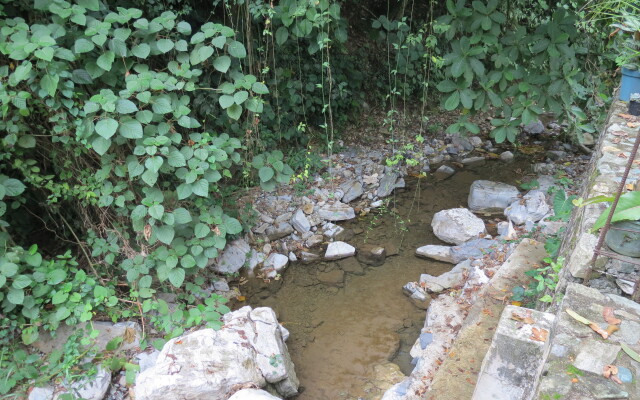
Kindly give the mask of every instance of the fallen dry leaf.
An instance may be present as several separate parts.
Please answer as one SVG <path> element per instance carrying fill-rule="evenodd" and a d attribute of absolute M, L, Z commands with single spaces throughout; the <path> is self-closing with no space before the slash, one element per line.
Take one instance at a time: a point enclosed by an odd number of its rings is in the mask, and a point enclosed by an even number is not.
<path fill-rule="evenodd" d="M 635 128 L 639 126 L 640 126 L 640 123 L 636 122 L 628 122 L 626 125 L 631 128 Z"/>
<path fill-rule="evenodd" d="M 604 339 L 608 339 L 609 335 L 609 333 L 605 330 L 602 329 L 599 325 L 595 323 L 591 323 L 590 325 L 589 323 L 589 327 L 597 333 L 601 335 L 603 338 Z"/>
<path fill-rule="evenodd" d="M 624 158 L 625 159 L 629 157 L 623 153 L 619 153 L 617 156 L 620 158 Z"/>
<path fill-rule="evenodd" d="M 547 340 L 549 332 L 547 330 L 540 328 L 533 327 L 532 330 L 532 334 L 530 338 L 530 339 L 538 341 L 544 342 Z"/>
<path fill-rule="evenodd" d="M 606 331 L 610 337 L 613 333 L 614 333 L 619 330 L 619 327 L 616 325 L 609 325 L 606 330 Z"/>
<path fill-rule="evenodd" d="M 515 306 L 520 306 L 523 304 L 519 301 L 512 301 L 511 304 Z"/>
<path fill-rule="evenodd" d="M 573 383 L 577 383 L 580 381 L 576 378 L 574 378 L 570 381 Z"/>
<path fill-rule="evenodd" d="M 482 313 L 489 316 L 494 317 L 494 315 L 492 311 L 486 308 L 482 310 Z"/>
<path fill-rule="evenodd" d="M 606 322 L 612 325 L 619 325 L 622 321 L 614 316 L 614 311 L 612 307 L 604 307 L 603 310 L 603 316 Z"/>
<path fill-rule="evenodd" d="M 603 369 L 603 375 L 605 378 L 609 378 L 613 375 L 616 375 L 618 372 L 618 368 L 614 365 L 605 365 L 605 367 Z"/>
<path fill-rule="evenodd" d="M 145 239 L 146 240 L 148 241 L 150 239 L 151 235 L 152 229 L 151 225 L 147 224 L 144 228 L 143 234 Z"/>
<path fill-rule="evenodd" d="M 626 184 L 626 189 L 630 191 L 633 191 L 634 189 L 634 184 L 630 183 L 628 184 Z M 636 163 L 636 161 L 633 162 Z M 640 161 L 637 162 L 640 163 Z"/>
<path fill-rule="evenodd" d="M 628 137 L 628 133 L 623 131 L 614 131 L 610 133 L 615 136 L 619 136 Z"/>
<path fill-rule="evenodd" d="M 518 321 L 524 322 L 526 324 L 534 324 L 535 320 L 531 317 L 531 311 L 529 310 L 523 313 L 512 312 L 511 319 Z"/>
<path fill-rule="evenodd" d="M 628 120 L 632 120 L 636 117 L 630 114 L 624 113 L 619 113 L 618 116 L 623 118 L 624 119 Z"/>
<path fill-rule="evenodd" d="M 127 327 L 125 330 L 123 337 L 123 340 L 127 343 L 131 343 L 135 340 L 136 336 L 136 330 L 130 327 Z"/>
<path fill-rule="evenodd" d="M 611 380 L 620 385 L 623 383 L 618 377 L 614 375 L 615 376 L 611 376 Z"/>

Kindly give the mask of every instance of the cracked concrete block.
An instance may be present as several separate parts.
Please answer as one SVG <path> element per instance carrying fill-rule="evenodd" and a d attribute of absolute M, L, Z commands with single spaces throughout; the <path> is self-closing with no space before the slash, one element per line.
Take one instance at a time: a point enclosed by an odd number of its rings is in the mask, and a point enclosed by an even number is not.
<path fill-rule="evenodd" d="M 504 309 L 488 352 L 484 359 L 472 400 L 529 400 L 533 398 L 539 377 L 547 357 L 550 346 L 551 330 L 555 320 L 555 315 L 510 305 Z M 518 314 L 529 313 L 535 322 L 534 324 L 524 324 L 511 318 L 514 312 Z M 534 339 L 535 332 L 544 332 L 537 338 L 544 337 L 546 341 L 541 341 Z"/>

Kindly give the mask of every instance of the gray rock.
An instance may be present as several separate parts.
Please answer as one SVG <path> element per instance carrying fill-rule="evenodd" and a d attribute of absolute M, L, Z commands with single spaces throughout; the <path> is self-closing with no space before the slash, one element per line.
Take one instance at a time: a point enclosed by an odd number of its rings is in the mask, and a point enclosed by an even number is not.
<path fill-rule="evenodd" d="M 470 151 L 474 149 L 474 146 L 470 139 L 465 136 L 457 135 L 452 135 L 452 144 L 460 148 L 465 151 Z"/>
<path fill-rule="evenodd" d="M 420 345 L 423 350 L 426 349 L 427 346 L 433 342 L 433 334 L 428 332 L 422 332 L 419 337 Z"/>
<path fill-rule="evenodd" d="M 537 135 L 542 133 L 546 130 L 543 124 L 540 120 L 537 120 L 537 121 L 530 123 L 527 125 L 525 125 L 523 129 L 525 133 L 532 135 Z"/>
<path fill-rule="evenodd" d="M 289 252 L 288 257 L 290 262 L 295 262 L 297 261 L 297 257 L 294 252 Z"/>
<path fill-rule="evenodd" d="M 633 281 L 618 278 L 615 282 L 616 284 L 625 294 L 632 295 L 634 291 L 635 286 L 635 282 Z"/>
<path fill-rule="evenodd" d="M 213 264 L 212 267 L 216 272 L 224 274 L 232 274 L 237 272 L 244 266 L 247 261 L 247 258 L 251 250 L 249 244 L 243 239 L 237 239 L 226 246 L 222 254 L 218 259 L 218 261 Z"/>
<path fill-rule="evenodd" d="M 364 269 L 358 260 L 355 258 L 350 257 L 350 258 L 345 259 L 338 262 L 339 267 L 346 273 L 350 273 L 356 275 L 364 275 Z"/>
<path fill-rule="evenodd" d="M 318 272 L 317 277 L 320 282 L 328 285 L 339 286 L 344 282 L 344 278 L 345 272 L 340 269 L 334 269 L 327 272 Z"/>
<path fill-rule="evenodd" d="M 538 174 L 547 175 L 553 175 L 555 171 L 555 165 L 553 164 L 541 163 L 534 163 L 532 167 L 534 172 Z"/>
<path fill-rule="evenodd" d="M 468 259 L 477 259 L 481 258 L 486 254 L 491 252 L 493 247 L 498 245 L 498 242 L 494 240 L 481 238 L 482 239 L 474 239 L 466 242 L 458 246 L 450 247 L 450 253 L 453 263 L 459 263 Z"/>
<path fill-rule="evenodd" d="M 505 240 L 513 240 L 517 239 L 517 233 L 515 230 L 511 221 L 502 221 L 497 224 L 497 229 L 500 239 Z"/>
<path fill-rule="evenodd" d="M 85 378 L 72 383 L 68 389 L 68 391 L 77 397 L 86 400 L 102 400 L 106 394 L 111 382 L 111 372 L 100 366 L 98 366 L 96 375 L 91 377 Z M 56 394 L 55 399 L 59 398 L 67 390 L 63 390 L 62 392 Z"/>
<path fill-rule="evenodd" d="M 639 270 L 640 270 L 640 265 L 637 265 L 621 260 L 610 258 L 606 265 L 606 271 L 614 275 L 623 274 L 632 274 Z"/>
<path fill-rule="evenodd" d="M 323 235 L 329 239 L 334 239 L 343 232 L 344 232 L 344 228 L 338 225 L 328 222 L 323 225 Z"/>
<path fill-rule="evenodd" d="M 271 253 L 263 263 L 263 270 L 267 272 L 267 277 L 273 278 L 287 266 L 289 262 L 289 258 L 285 255 L 277 253 Z"/>
<path fill-rule="evenodd" d="M 320 259 L 320 256 L 314 253 L 302 251 L 300 254 L 301 260 L 304 264 L 307 264 L 316 261 Z"/>
<path fill-rule="evenodd" d="M 434 175 L 435 179 L 441 181 L 441 180 L 445 180 L 455 174 L 456 170 L 449 166 L 445 165 L 441 165 L 435 172 Z"/>
<path fill-rule="evenodd" d="M 515 201 L 508 207 L 504 211 L 504 215 L 516 225 L 521 225 L 526 223 L 527 221 L 536 222 L 540 220 L 549 213 L 550 208 L 546 201 L 546 196 L 541 190 L 532 190 L 523 197 L 522 201 L 519 200 Z"/>
<path fill-rule="evenodd" d="M 473 136 L 469 138 L 469 140 L 472 145 L 477 148 L 481 147 L 483 143 L 481 138 L 477 136 Z"/>
<path fill-rule="evenodd" d="M 213 283 L 213 290 L 217 292 L 226 292 L 230 290 L 228 283 L 225 279 L 219 279 Z"/>
<path fill-rule="evenodd" d="M 548 158 L 554 161 L 560 161 L 567 158 L 567 153 L 564 151 L 556 150 L 547 150 L 546 154 Z"/>
<path fill-rule="evenodd" d="M 136 400 L 148 400 L 161 398 L 168 400 L 194 400 L 198 399 L 225 400 L 237 385 L 251 384 L 261 388 L 268 382 L 274 384 L 282 396 L 291 396 L 297 394 L 298 381 L 274 312 L 268 308 L 256 308 L 244 307 L 224 316 L 224 326 L 221 330 L 204 329 L 170 340 L 163 348 L 154 367 L 150 368 L 139 374 L 136 380 Z"/>
<path fill-rule="evenodd" d="M 599 237 L 584 231 L 580 236 L 571 253 L 567 262 L 566 267 L 574 278 L 585 278 L 588 271 L 590 262 L 593 256 L 593 252 L 596 246 Z M 604 266 L 606 259 L 600 256 L 596 261 L 596 269 Z"/>
<path fill-rule="evenodd" d="M 468 272 L 471 268 L 471 260 L 467 260 L 458 264 L 451 270 L 437 277 L 427 274 L 421 274 L 419 283 L 421 287 L 423 287 L 431 292 L 438 293 L 442 291 L 462 285 L 464 281 L 465 272 Z"/>
<path fill-rule="evenodd" d="M 595 140 L 594 136 L 590 133 L 586 132 L 582 132 L 583 137 L 583 141 L 582 144 L 586 146 L 592 146 L 595 144 Z"/>
<path fill-rule="evenodd" d="M 414 282 L 410 282 L 403 286 L 402 291 L 406 295 L 410 298 L 414 305 L 421 309 L 425 309 L 429 308 L 430 298 L 426 292 L 418 283 Z"/>
<path fill-rule="evenodd" d="M 365 264 L 373 266 L 379 266 L 384 264 L 386 256 L 386 250 L 382 247 L 374 245 L 366 244 L 359 248 L 357 256 L 358 261 Z"/>
<path fill-rule="evenodd" d="M 435 214 L 431 224 L 434 233 L 440 240 L 457 245 L 469 240 L 473 239 L 486 232 L 484 223 L 481 219 L 477 217 L 466 208 L 457 208 L 455 209 L 443 210 Z"/>
<path fill-rule="evenodd" d="M 323 242 L 325 240 L 324 239 L 323 235 L 313 235 L 307 239 L 306 242 L 305 241 L 307 247 L 311 248 Z"/>
<path fill-rule="evenodd" d="M 318 210 L 318 215 L 323 219 L 329 221 L 336 221 L 347 220 L 355 218 L 355 213 L 353 208 L 345 204 L 338 202 L 332 204 L 326 204 Z"/>
<path fill-rule="evenodd" d="M 282 214 L 277 217 L 274 222 L 276 224 L 278 224 L 282 222 L 289 222 L 293 215 L 293 213 L 289 212 Z M 287 200 L 287 202 L 290 202 L 290 200 Z"/>
<path fill-rule="evenodd" d="M 280 222 L 268 228 L 265 232 L 270 241 L 274 241 L 285 237 L 291 234 L 294 230 L 291 224 L 287 222 Z"/>
<path fill-rule="evenodd" d="M 461 163 L 466 166 L 470 167 L 475 166 L 481 166 L 486 164 L 486 159 L 483 157 L 469 157 L 461 160 Z"/>
<path fill-rule="evenodd" d="M 545 235 L 555 235 L 559 233 L 561 229 L 565 228 L 568 222 L 560 221 L 549 221 L 544 219 L 539 222 L 539 226 L 541 227 L 541 233 Z"/>
<path fill-rule="evenodd" d="M 501 212 L 512 203 L 518 199 L 519 193 L 518 189 L 514 186 L 499 182 L 495 182 L 486 180 L 475 180 L 470 187 L 470 192 L 468 198 L 468 203 L 470 210 L 478 212 Z"/>
<path fill-rule="evenodd" d="M 54 396 L 54 388 L 47 386 L 45 387 L 37 387 L 35 388 L 29 393 L 28 400 L 52 400 Z"/>
<path fill-rule="evenodd" d="M 303 234 L 310 231 L 311 225 L 303 210 L 299 209 L 293 215 L 290 222 L 294 229 L 300 233 Z"/>
<path fill-rule="evenodd" d="M 416 250 L 416 254 L 418 257 L 427 258 L 450 263 L 455 263 L 452 256 L 450 246 L 432 245 L 428 245 L 420 247 Z"/>
<path fill-rule="evenodd" d="M 260 264 L 263 263 L 266 258 L 266 256 L 263 252 L 259 252 L 252 250 L 247 263 L 247 270 L 251 276 L 253 276 L 253 272 L 256 267 Z"/>
<path fill-rule="evenodd" d="M 282 400 L 278 397 L 276 397 L 267 392 L 263 390 L 258 389 L 254 389 L 248 388 L 250 389 L 243 389 L 233 394 L 228 400 Z"/>
<path fill-rule="evenodd" d="M 542 191 L 544 193 L 548 193 L 549 189 L 554 186 L 556 185 L 556 181 L 553 176 L 542 174 L 544 175 L 539 175 L 536 179 L 538 182 L 538 190 Z"/>
<path fill-rule="evenodd" d="M 581 342 L 578 353 L 574 362 L 574 366 L 584 371 L 591 372 L 598 375 L 602 374 L 603 368 L 607 365 L 613 364 L 617 356 L 621 349 L 620 345 L 604 343 L 601 341 L 590 338 L 587 338 Z"/>
<path fill-rule="evenodd" d="M 399 185 L 404 186 L 404 181 L 401 183 L 399 182 L 401 178 L 399 173 L 395 172 L 387 172 L 381 177 L 378 189 L 377 188 L 376 195 L 380 198 L 387 197 L 392 193 L 395 188 L 399 187 Z"/>
<path fill-rule="evenodd" d="M 500 159 L 504 162 L 510 163 L 511 162 L 514 160 L 514 154 L 510 151 L 506 151 L 500 154 Z"/>
<path fill-rule="evenodd" d="M 341 187 L 344 192 L 344 194 L 341 200 L 344 203 L 349 203 L 354 200 L 362 196 L 364 192 L 362 182 L 355 180 L 351 180 L 342 185 Z"/>
<path fill-rule="evenodd" d="M 335 260 L 344 258 L 349 257 L 355 255 L 355 248 L 347 243 L 339 241 L 335 242 L 331 242 L 328 246 L 324 258 L 328 260 Z"/>
<path fill-rule="evenodd" d="M 140 368 L 140 373 L 154 366 L 158 358 L 160 351 L 155 349 L 150 352 L 142 352 L 136 355 L 135 359 L 136 359 Z"/>

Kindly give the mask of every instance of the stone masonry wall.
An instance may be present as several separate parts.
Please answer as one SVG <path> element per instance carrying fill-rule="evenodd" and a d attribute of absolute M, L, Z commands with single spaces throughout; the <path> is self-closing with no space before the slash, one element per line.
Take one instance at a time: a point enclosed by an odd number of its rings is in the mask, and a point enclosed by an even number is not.
<path fill-rule="evenodd" d="M 627 103 L 616 101 L 612 105 L 606 122 L 601 132 L 599 140 L 595 148 L 590 167 L 585 174 L 582 190 L 579 196 L 585 199 L 601 195 L 613 196 L 618 188 L 638 131 L 637 123 L 624 114 L 627 112 Z M 557 291 L 563 292 L 569 282 L 585 278 L 598 240 L 598 232 L 592 233 L 591 228 L 602 212 L 607 207 L 608 203 L 597 203 L 575 209 L 566 231 L 559 255 L 565 257 L 565 264 Z M 637 275 L 637 269 L 632 271 L 631 265 L 601 257 L 596 262 L 594 270 L 606 272 L 602 273 L 594 272 L 591 277 L 599 288 L 617 294 L 621 291 L 629 294 L 628 280 Z M 626 182 L 637 186 L 640 179 L 640 156 L 636 156 L 636 161 Z"/>

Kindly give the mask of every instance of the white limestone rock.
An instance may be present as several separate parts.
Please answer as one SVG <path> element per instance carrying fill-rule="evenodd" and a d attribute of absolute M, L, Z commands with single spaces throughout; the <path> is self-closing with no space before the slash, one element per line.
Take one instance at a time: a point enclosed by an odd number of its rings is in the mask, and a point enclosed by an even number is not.
<path fill-rule="evenodd" d="M 441 240 L 445 242 L 457 245 L 478 237 L 482 234 L 486 233 L 485 223 L 466 208 L 457 208 L 453 209 L 443 210 L 435 214 L 431 224 L 434 234 Z"/>

